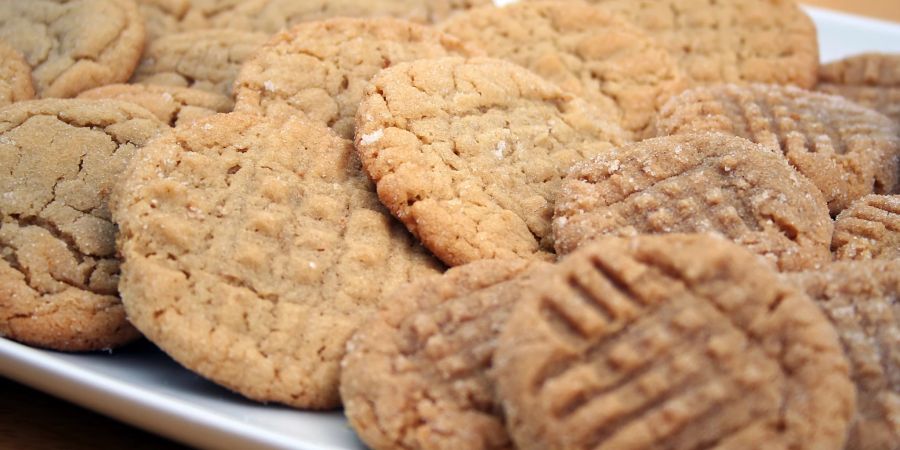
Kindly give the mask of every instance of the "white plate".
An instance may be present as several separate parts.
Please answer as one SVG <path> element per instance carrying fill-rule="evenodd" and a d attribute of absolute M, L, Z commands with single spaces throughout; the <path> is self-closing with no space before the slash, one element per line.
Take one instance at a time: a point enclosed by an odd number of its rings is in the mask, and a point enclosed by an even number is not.
<path fill-rule="evenodd" d="M 185 370 L 147 342 L 110 354 L 65 354 L 29 348 L 0 338 L 0 374 L 128 423 L 194 446 L 209 448 L 302 449 L 364 449 L 340 413 L 315 413 L 298 411 L 278 406 L 255 404 L 222 389 Z M 864 51 L 900 52 L 900 25 L 852 16 L 810 7 L 808 11 L 818 25 L 822 61 L 829 61 Z"/>

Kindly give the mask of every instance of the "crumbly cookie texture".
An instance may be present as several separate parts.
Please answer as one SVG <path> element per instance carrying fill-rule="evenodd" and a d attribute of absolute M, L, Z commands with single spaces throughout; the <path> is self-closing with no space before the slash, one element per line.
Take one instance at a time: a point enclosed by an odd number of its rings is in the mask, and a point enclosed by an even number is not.
<path fill-rule="evenodd" d="M 855 200 L 871 193 L 880 194 L 890 193 L 898 183 L 898 169 L 900 162 L 900 128 L 886 117 L 872 110 L 857 105 L 841 97 L 808 91 L 792 87 L 754 84 L 742 86 L 732 85 L 715 85 L 695 88 L 670 99 L 660 112 L 656 125 L 658 136 L 687 133 L 715 131 L 743 137 L 782 153 L 797 170 L 812 181 L 824 194 L 832 216 L 837 214 Z"/>
<path fill-rule="evenodd" d="M 30 67 L 34 87 L 39 97 L 72 97 L 85 90 L 102 85 L 127 81 L 132 74 L 139 60 L 145 41 L 144 25 L 134 0 L 2 0 L 0 4 L 0 39 L 22 53 Z"/>
<path fill-rule="evenodd" d="M 165 85 L 196 88 L 232 97 L 232 85 L 243 63 L 253 57 L 260 47 L 268 38 L 268 34 L 227 29 L 214 29 L 210 30 L 192 31 L 164 36 L 149 44 L 132 79 L 136 83 Z"/>
<path fill-rule="evenodd" d="M 341 395 L 348 420 L 366 444 L 375 449 L 511 449 L 512 445 L 495 401 L 493 381 L 488 377 L 496 338 L 510 310 L 532 283 L 539 282 L 541 271 L 551 267 L 549 263 L 521 260 L 484 260 L 453 268 L 444 274 L 416 281 L 395 291 L 378 316 L 363 324 L 348 344 L 348 352 L 342 363 Z"/>
<path fill-rule="evenodd" d="M 494 356 L 496 386 L 506 414 L 509 431 L 519 449 L 641 449 L 754 448 L 764 443 L 767 448 L 842 449 L 855 409 L 855 392 L 837 335 L 825 316 L 805 294 L 777 277 L 776 273 L 743 248 L 709 235 L 646 235 L 633 238 L 604 238 L 563 258 L 543 282 L 515 307 L 501 333 Z"/>
<path fill-rule="evenodd" d="M 626 132 L 600 111 L 527 70 L 508 62 L 486 58 L 445 58 L 400 64 L 380 72 L 367 88 L 357 116 L 356 146 L 366 170 L 376 183 L 380 200 L 437 256 L 451 266 L 480 259 L 517 257 L 551 259 L 553 247 L 550 221 L 560 182 L 569 166 L 626 142 Z"/>
<path fill-rule="evenodd" d="M 889 259 L 900 259 L 900 195 L 869 195 L 856 201 L 838 215 L 835 221 L 834 234 L 832 242 L 832 249 L 835 259 L 842 260 Z"/>
<path fill-rule="evenodd" d="M 638 28 L 606 10 L 593 5 L 554 1 L 517 3 L 501 8 L 483 7 L 460 14 L 440 24 L 443 30 L 484 49 L 488 56 L 509 60 L 525 67 L 599 107 L 617 112 L 625 129 L 641 135 L 649 125 L 658 108 L 672 95 L 681 90 L 684 83 L 676 62 L 663 47 Z"/>
<path fill-rule="evenodd" d="M 350 142 L 339 138 L 323 126 L 294 117 L 278 120 L 231 112 L 197 120 L 153 142 L 137 155 L 112 198 L 113 213 L 120 230 L 118 245 L 124 261 L 120 289 L 130 321 L 147 337 L 184 366 L 253 400 L 277 402 L 309 409 L 334 408 L 340 404 L 338 393 L 339 362 L 351 332 L 388 298 L 387 293 L 400 284 L 439 272 L 440 267 L 379 204 L 372 186 L 361 169 Z"/>
<path fill-rule="evenodd" d="M 0 42 L 0 107 L 6 106 L 13 103 L 20 101 L 33 99 L 35 95 L 34 87 L 31 79 L 31 68 L 25 60 L 23 56 L 20 52 L 1 41 Z"/>
<path fill-rule="evenodd" d="M 354 118 L 365 88 L 372 77 L 384 68 L 404 61 L 449 56 L 473 56 L 481 52 L 465 46 L 456 38 L 419 24 L 392 18 L 358 19 L 349 18 L 338 18 L 325 21 L 302 24 L 274 36 L 242 69 L 236 83 L 237 110 L 262 114 L 295 114 L 301 112 L 311 119 L 327 125 L 344 138 L 352 139 L 354 135 Z"/>
<path fill-rule="evenodd" d="M 0 111 L 0 240 L 0 335 L 32 345 L 67 351 L 81 351 L 113 348 L 135 339 L 139 334 L 128 322 L 117 292 L 119 265 L 115 245 L 116 226 L 111 221 L 107 201 L 113 185 L 136 150 L 166 128 L 149 112 L 128 102 L 48 99 L 16 103 Z"/>
<path fill-rule="evenodd" d="M 666 233 L 716 233 L 744 246 L 775 264 L 781 270 L 811 269 L 831 261 L 830 246 L 833 227 L 824 198 L 814 185 L 789 166 L 782 156 L 744 139 L 715 133 L 670 136 L 651 139 L 613 150 L 573 167 L 562 184 L 554 215 L 553 228 L 557 253 L 565 254 L 599 236 L 608 234 L 624 236 Z"/>
<path fill-rule="evenodd" d="M 822 66 L 819 73 L 819 83 L 815 89 L 829 94 L 840 95 L 862 105 L 876 110 L 890 118 L 900 127 L 900 54 L 867 53 L 850 57 Z"/>
<path fill-rule="evenodd" d="M 836 329 L 851 363 L 853 379 L 857 387 L 857 414 L 846 445 L 847 450 L 877 449 L 882 450 L 895 449 L 900 439 L 900 302 L 900 259 L 892 260 L 837 262 L 820 271 L 791 274 L 788 279 L 799 284 L 827 315 Z"/>
<path fill-rule="evenodd" d="M 113 99 L 131 102 L 139 105 L 152 112 L 159 119 L 170 126 L 175 126 L 218 113 L 231 111 L 233 107 L 233 102 L 230 98 L 220 94 L 197 89 L 172 86 L 141 84 L 115 84 L 95 88 L 79 94 L 78 98 L 91 99 Z"/>

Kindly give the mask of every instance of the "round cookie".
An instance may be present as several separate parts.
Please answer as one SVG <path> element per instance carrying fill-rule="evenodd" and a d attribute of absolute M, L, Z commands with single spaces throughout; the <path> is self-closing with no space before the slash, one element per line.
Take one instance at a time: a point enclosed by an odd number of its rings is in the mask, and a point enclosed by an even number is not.
<path fill-rule="evenodd" d="M 833 226 L 823 198 L 814 185 L 791 168 L 781 156 L 744 139 L 720 134 L 707 133 L 681 135 L 650 139 L 611 151 L 573 167 L 563 182 L 556 205 L 553 226 L 557 253 L 565 254 L 601 235 L 609 234 L 625 236 L 665 233 L 714 233 L 722 235 L 775 263 L 782 270 L 799 270 L 814 268 L 831 260 L 830 249 Z"/>
<path fill-rule="evenodd" d="M 0 39 L 22 53 L 30 67 L 34 87 L 39 97 L 72 97 L 85 90 L 98 86 L 127 81 L 138 63 L 145 41 L 144 25 L 134 0 L 1 0 L 0 5 Z"/>
<path fill-rule="evenodd" d="M 683 80 L 675 61 L 666 50 L 639 29 L 603 9 L 587 4 L 549 1 L 517 3 L 501 8 L 483 7 L 460 14 L 442 23 L 441 28 L 467 42 L 478 45 L 491 57 L 506 59 L 525 67 L 599 107 L 617 112 L 625 129 L 642 136 L 660 106 L 683 87 Z"/>
<path fill-rule="evenodd" d="M 900 259 L 900 195 L 869 195 L 856 201 L 838 215 L 835 221 L 832 248 L 835 259 L 842 260 L 889 259 Z"/>
<path fill-rule="evenodd" d="M 538 286 L 516 305 L 501 333 L 494 356 L 495 384 L 507 417 L 508 429 L 519 449 L 640 449 L 759 448 L 841 449 L 854 411 L 854 391 L 847 363 L 834 330 L 812 301 L 749 253 L 735 245 L 708 235 L 646 235 L 634 238 L 604 238 L 563 258 Z"/>
<path fill-rule="evenodd" d="M 715 85 L 695 88 L 670 99 L 661 110 L 656 123 L 658 136 L 711 131 L 722 132 L 746 138 L 782 153 L 797 170 L 812 181 L 824 194 L 831 214 L 836 215 L 856 199 L 872 193 L 881 194 L 891 192 L 898 183 L 898 166 L 900 158 L 900 128 L 882 115 L 839 97 L 794 88 L 771 85 Z"/>
<path fill-rule="evenodd" d="M 233 100 L 221 94 L 195 89 L 161 85 L 137 84 L 115 84 L 92 89 L 79 94 L 78 98 L 93 99 L 113 99 L 131 102 L 139 105 L 150 111 L 169 126 L 174 126 L 222 112 L 230 112 L 233 107 Z"/>
<path fill-rule="evenodd" d="M 342 362 L 341 391 L 345 415 L 364 442 L 373 449 L 512 449 L 511 444 L 495 401 L 493 384 L 488 375 L 496 338 L 510 310 L 530 284 L 539 280 L 541 271 L 551 266 L 547 263 L 521 260 L 484 260 L 451 269 L 444 274 L 416 281 L 395 291 L 379 315 L 362 325 L 348 343 L 348 351 Z"/>
<path fill-rule="evenodd" d="M 24 59 L 23 55 L 13 48 L 0 41 L 0 107 L 6 106 L 13 103 L 20 101 L 33 99 L 35 94 L 33 85 L 31 79 L 31 68 Z"/>
<path fill-rule="evenodd" d="M 112 199 L 113 215 L 120 229 L 119 246 L 123 261 L 120 290 L 130 321 L 149 339 L 184 366 L 213 381 L 257 401 L 273 401 L 305 409 L 337 408 L 339 367 L 346 341 L 357 326 L 388 298 L 387 293 L 400 284 L 439 272 L 440 267 L 379 204 L 371 184 L 359 166 L 350 142 L 339 138 L 324 127 L 295 117 L 277 119 L 230 112 L 205 118 L 178 128 L 144 148 L 134 160 Z"/>
<path fill-rule="evenodd" d="M 890 118 L 900 127 L 900 54 L 867 53 L 850 57 L 822 66 L 819 73 L 819 83 L 816 87 L 818 91 L 845 97 L 859 104 L 876 110 Z"/>
<path fill-rule="evenodd" d="M 0 228 L 0 335 L 31 345 L 67 351 L 83 351 L 113 348 L 135 339 L 139 334 L 128 322 L 117 292 L 119 264 L 115 246 L 116 227 L 111 220 L 107 203 L 110 192 L 132 155 L 165 127 L 149 112 L 128 102 L 47 99 L 15 103 L 0 111 Z"/>
<path fill-rule="evenodd" d="M 195 88 L 232 97 L 232 85 L 243 63 L 255 55 L 259 48 L 269 37 L 265 33 L 249 32 L 227 29 L 213 29 L 209 30 L 193 31 L 164 36 L 149 44 L 132 79 L 134 83 L 155 84 Z"/>
<path fill-rule="evenodd" d="M 837 262 L 820 271 L 791 274 L 788 279 L 800 285 L 828 316 L 840 337 L 851 364 L 853 379 L 857 387 L 857 414 L 847 442 L 846 450 L 886 450 L 895 449 L 900 439 L 900 301 L 900 260 L 893 260 Z"/>
<path fill-rule="evenodd" d="M 354 134 L 354 118 L 365 88 L 371 78 L 384 68 L 404 61 L 447 56 L 469 56 L 477 52 L 464 46 L 459 40 L 425 26 L 397 19 L 385 18 L 363 19 L 338 18 L 324 21 L 301 24 L 274 37 L 243 67 L 236 82 L 237 110 L 262 114 L 296 114 L 299 110 L 313 120 L 327 125 L 344 138 L 352 139 Z"/>
<path fill-rule="evenodd" d="M 380 72 L 368 86 L 357 117 L 356 147 L 366 171 L 376 183 L 380 200 L 439 258 L 449 265 L 458 265 L 480 259 L 518 257 L 552 259 L 553 245 L 549 222 L 562 177 L 572 164 L 602 153 L 626 141 L 625 132 L 599 110 L 519 66 L 500 60 L 485 58 L 445 58 L 400 64 Z"/>

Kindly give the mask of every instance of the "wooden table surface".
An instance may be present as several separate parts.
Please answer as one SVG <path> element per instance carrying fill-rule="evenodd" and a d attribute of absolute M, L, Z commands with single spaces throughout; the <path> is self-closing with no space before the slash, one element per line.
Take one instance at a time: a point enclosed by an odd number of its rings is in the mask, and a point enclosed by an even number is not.
<path fill-rule="evenodd" d="M 139 450 L 148 449 L 180 449 L 184 447 L 160 437 L 155 436 L 66 402 L 57 399 L 0 376 L 0 449 L 34 450 L 43 449 L 88 450 L 119 449 Z M 900 23 L 900 0 L 808 0 L 803 3 L 892 21 Z"/>

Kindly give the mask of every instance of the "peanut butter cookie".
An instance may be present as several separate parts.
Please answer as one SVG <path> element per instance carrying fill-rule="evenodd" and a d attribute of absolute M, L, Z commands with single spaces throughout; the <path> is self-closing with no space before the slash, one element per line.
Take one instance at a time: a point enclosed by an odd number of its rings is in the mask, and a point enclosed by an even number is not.
<path fill-rule="evenodd" d="M 189 88 L 159 85 L 131 84 L 115 84 L 92 89 L 79 94 L 78 98 L 93 99 L 113 99 L 131 102 L 139 105 L 153 113 L 162 121 L 170 126 L 174 126 L 212 115 L 218 112 L 230 112 L 234 106 L 231 99 L 221 94 Z"/>
<path fill-rule="evenodd" d="M 847 361 L 833 327 L 814 302 L 747 251 L 724 240 L 705 235 L 646 235 L 634 238 L 604 238 L 563 258 L 532 292 L 516 305 L 500 336 L 494 356 L 496 387 L 505 411 L 510 433 L 519 449 L 648 449 L 747 448 L 842 449 L 856 407 Z"/>
<path fill-rule="evenodd" d="M 118 295 L 119 260 L 115 248 L 116 227 L 111 221 L 107 201 L 111 190 L 134 152 L 166 127 L 149 112 L 133 104 L 113 101 L 69 100 L 48 99 L 15 103 L 0 111 L 0 256 L 0 335 L 32 345 L 67 351 L 99 350 L 118 346 L 136 338 L 139 334 L 128 322 Z"/>
<path fill-rule="evenodd" d="M 570 165 L 605 152 L 626 142 L 625 132 L 599 110 L 527 70 L 509 62 L 486 58 L 445 58 L 400 64 L 380 72 L 368 86 L 357 116 L 356 145 L 366 171 L 376 183 L 380 199 L 432 252 L 450 266 L 481 259 L 518 257 L 552 259 L 553 244 L 549 226 L 561 179 Z"/>
<path fill-rule="evenodd" d="M 862 105 L 880 112 L 893 120 L 900 127 L 900 54 L 867 53 L 851 57 L 822 66 L 819 73 L 819 83 L 815 89 L 826 93 L 840 95 Z"/>
<path fill-rule="evenodd" d="M 35 94 L 31 78 L 31 68 L 25 60 L 22 54 L 13 48 L 0 41 L 0 107 L 6 106 L 13 103 L 20 101 L 33 99 Z"/>
<path fill-rule="evenodd" d="M 900 195 L 869 195 L 858 200 L 839 214 L 835 221 L 834 234 L 832 242 L 832 250 L 836 259 L 843 260 L 888 259 L 900 259 Z"/>

